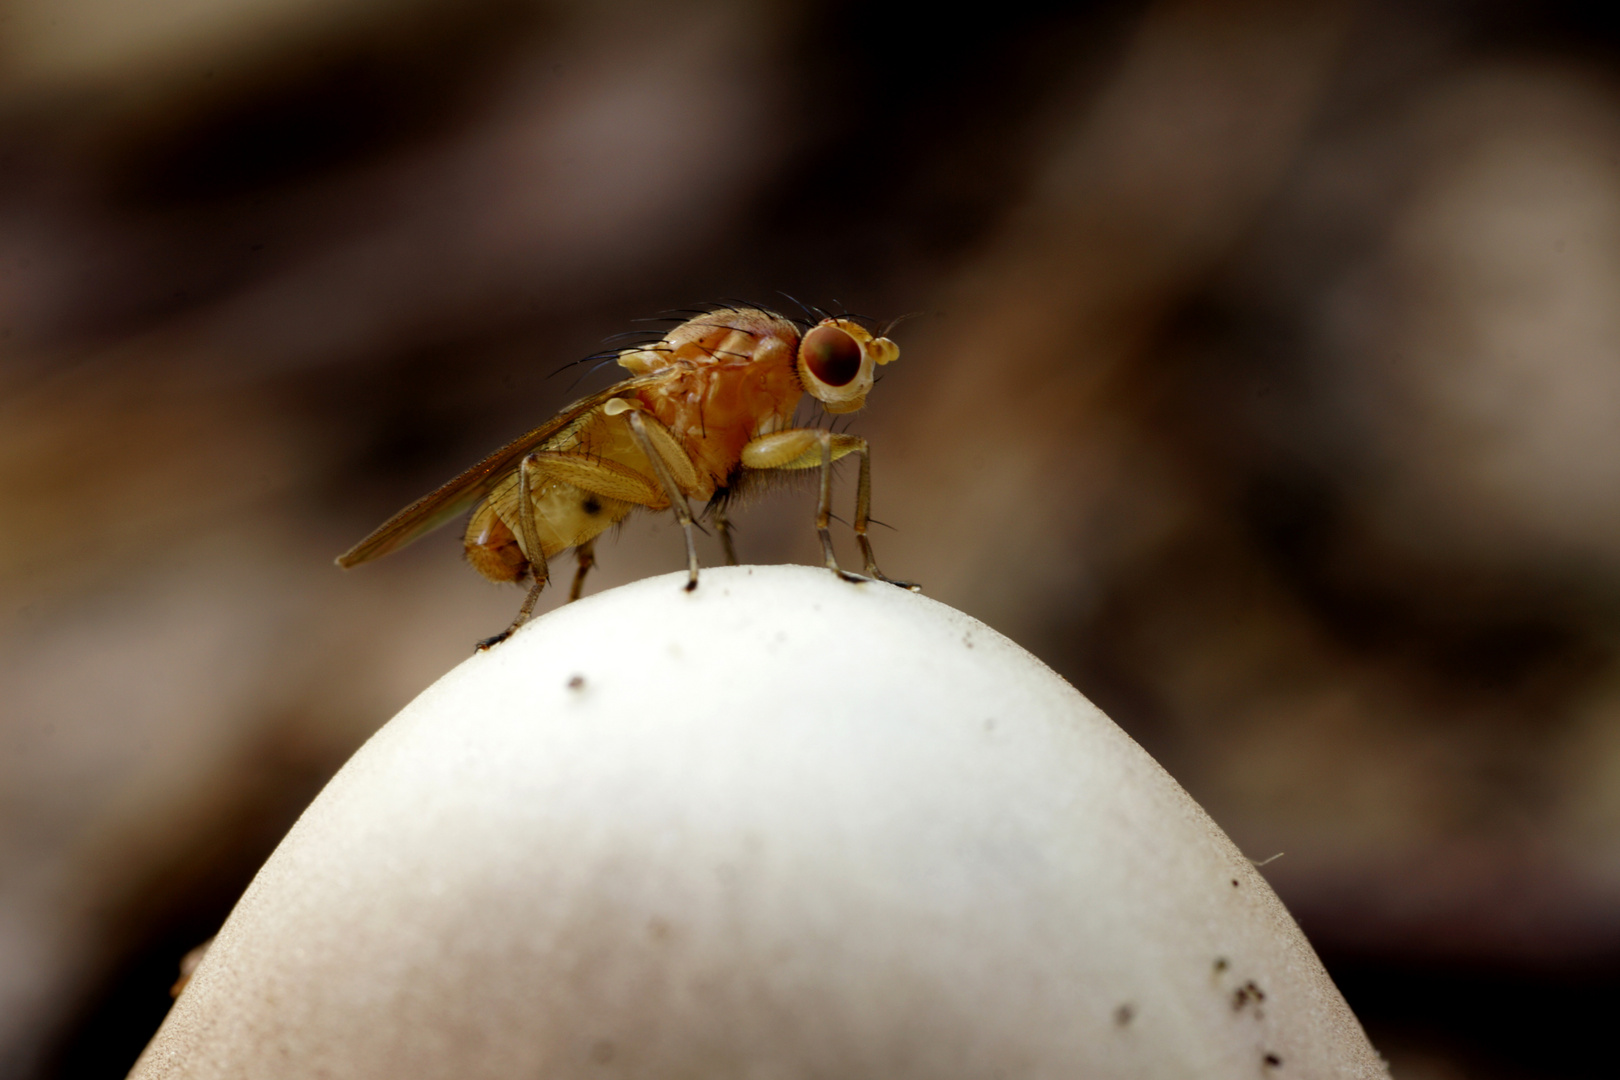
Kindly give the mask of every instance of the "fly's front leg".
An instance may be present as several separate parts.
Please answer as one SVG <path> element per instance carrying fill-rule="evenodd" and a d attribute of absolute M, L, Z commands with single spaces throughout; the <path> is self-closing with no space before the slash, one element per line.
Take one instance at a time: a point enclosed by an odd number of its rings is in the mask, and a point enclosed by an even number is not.
<path fill-rule="evenodd" d="M 683 530 L 686 546 L 689 574 L 686 590 L 691 591 L 697 587 L 699 570 L 693 518 L 685 495 L 677 483 L 666 460 L 655 446 L 639 411 L 628 411 L 626 415 L 632 436 L 648 460 Z"/>
<path fill-rule="evenodd" d="M 529 562 L 532 585 L 515 619 L 505 631 L 479 642 L 474 651 L 484 651 L 508 638 L 530 618 L 541 593 L 549 579 L 549 570 L 534 517 L 530 476 L 537 463 L 536 454 L 529 454 L 520 463 L 518 470 L 518 509 L 519 539 L 525 556 Z"/>
<path fill-rule="evenodd" d="M 832 466 L 834 461 L 832 432 L 818 431 L 818 438 L 821 469 L 816 527 L 826 566 L 847 581 L 855 582 L 864 580 L 858 576 L 842 570 L 838 565 L 830 536 Z"/>
<path fill-rule="evenodd" d="M 870 497 L 870 466 L 868 445 L 863 438 L 816 429 L 792 429 L 758 437 L 743 448 L 741 459 L 743 466 L 753 469 L 779 469 L 788 470 L 820 468 L 821 473 L 816 525 L 826 565 L 849 581 L 883 580 L 914 591 L 918 586 L 889 579 L 878 570 L 868 536 Z M 854 528 L 866 563 L 867 578 L 851 574 L 838 567 L 830 539 L 831 467 L 833 462 L 851 453 L 859 453 L 861 460 Z"/>
<path fill-rule="evenodd" d="M 870 515 L 871 480 L 870 475 L 870 450 L 865 440 L 860 440 L 858 451 L 860 459 L 855 518 L 852 527 L 865 562 L 865 572 L 871 577 L 914 592 L 921 592 L 920 585 L 888 578 L 877 566 L 868 534 Z"/>

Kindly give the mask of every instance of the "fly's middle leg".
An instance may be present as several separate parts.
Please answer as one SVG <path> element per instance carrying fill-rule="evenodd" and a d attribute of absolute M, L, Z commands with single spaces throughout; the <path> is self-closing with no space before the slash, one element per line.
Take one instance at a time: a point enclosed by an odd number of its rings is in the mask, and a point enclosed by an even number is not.
<path fill-rule="evenodd" d="M 580 599 L 585 579 L 588 573 L 595 566 L 594 551 L 595 537 L 578 545 L 575 550 L 577 564 L 576 571 L 570 591 L 569 599 L 570 603 Z"/>
<path fill-rule="evenodd" d="M 735 551 L 728 517 L 723 504 L 716 504 L 713 509 L 712 520 L 719 538 L 727 566 L 735 566 L 739 565 Z"/>
<path fill-rule="evenodd" d="M 626 415 L 633 438 L 648 460 L 666 497 L 682 528 L 685 541 L 689 573 L 686 591 L 695 590 L 698 584 L 699 566 L 696 547 L 694 522 L 686 496 L 678 485 L 664 456 L 656 446 L 639 411 L 629 411 Z"/>
<path fill-rule="evenodd" d="M 745 447 L 740 458 L 747 468 L 792 470 L 817 468 L 821 470 L 816 526 L 826 565 L 848 581 L 882 580 L 916 592 L 917 585 L 888 578 L 878 569 L 868 534 L 870 519 L 870 457 L 867 441 L 857 436 L 833 433 L 820 429 L 791 429 L 758 437 Z M 853 527 L 865 561 L 866 576 L 855 575 L 838 567 L 830 536 L 831 500 L 831 474 L 833 462 L 851 453 L 860 455 L 860 464 L 855 521 Z"/>

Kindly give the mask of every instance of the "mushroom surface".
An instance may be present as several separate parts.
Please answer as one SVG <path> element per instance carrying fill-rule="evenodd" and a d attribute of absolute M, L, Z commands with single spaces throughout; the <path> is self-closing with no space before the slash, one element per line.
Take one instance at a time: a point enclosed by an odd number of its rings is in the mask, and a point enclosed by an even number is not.
<path fill-rule="evenodd" d="M 377 733 L 314 801 L 249 887 L 133 1072 L 132 1077 L 581 1078 L 1243 1077 L 1386 1077 L 1385 1068 L 1298 928 L 1258 872 L 1189 796 L 1110 720 L 1036 658 L 972 617 L 887 584 L 850 584 L 821 569 L 783 566 L 709 569 L 691 594 L 681 573 L 644 580 L 558 609 L 445 675 Z"/>

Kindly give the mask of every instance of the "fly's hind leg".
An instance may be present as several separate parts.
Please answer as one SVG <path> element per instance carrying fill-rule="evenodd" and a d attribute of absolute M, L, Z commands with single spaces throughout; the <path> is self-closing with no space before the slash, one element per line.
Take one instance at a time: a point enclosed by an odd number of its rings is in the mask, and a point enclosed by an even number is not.
<path fill-rule="evenodd" d="M 537 463 L 536 455 L 531 453 L 522 460 L 518 469 L 518 520 L 521 545 L 528 560 L 532 583 L 518 614 L 508 628 L 500 633 L 478 642 L 474 651 L 484 651 L 508 638 L 530 618 L 541 593 L 549 579 L 549 569 L 536 526 L 531 491 L 531 474 Z"/>
<path fill-rule="evenodd" d="M 570 603 L 580 599 L 585 579 L 588 573 L 595 566 L 594 551 L 595 537 L 576 546 L 575 550 L 577 566 L 569 597 Z"/>

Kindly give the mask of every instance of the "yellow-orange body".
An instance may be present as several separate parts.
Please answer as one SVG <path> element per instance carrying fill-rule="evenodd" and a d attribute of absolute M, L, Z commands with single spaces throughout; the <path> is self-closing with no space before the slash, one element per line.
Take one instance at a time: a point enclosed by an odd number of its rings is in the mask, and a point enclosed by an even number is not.
<path fill-rule="evenodd" d="M 337 560 L 345 568 L 398 549 L 475 503 L 464 539 L 468 560 L 480 574 L 497 582 L 516 582 L 532 574 L 535 584 L 513 629 L 525 619 L 547 577 L 547 560 L 569 547 L 581 553 L 573 594 L 577 597 L 596 537 L 637 508 L 674 509 L 686 531 L 691 588 L 698 579 L 687 498 L 714 502 L 718 529 L 731 555 L 721 504 L 746 470 L 823 468 L 822 505 L 817 520 L 827 564 L 837 570 L 827 530 L 830 465 L 837 457 L 859 452 L 862 466 L 855 527 L 871 575 L 879 578 L 866 536 L 870 470 L 866 442 L 854 436 L 791 426 L 795 410 L 808 390 L 829 414 L 859 410 L 873 383 L 873 367 L 897 359 L 898 347 L 848 318 L 827 318 L 805 331 L 780 315 L 758 309 L 728 308 L 692 318 L 652 345 L 620 351 L 618 359 L 632 377 L 577 403 L 400 512 Z"/>
<path fill-rule="evenodd" d="M 628 403 L 654 417 L 674 436 L 694 467 L 696 483 L 682 486 L 687 496 L 705 501 L 731 485 L 739 469 L 743 448 L 756 437 L 787 428 L 803 393 L 795 368 L 798 328 L 783 318 L 756 311 L 724 312 L 723 325 L 694 325 L 691 321 L 665 340 L 663 350 L 628 350 L 619 361 L 630 370 L 657 381 L 636 380 L 608 400 Z M 593 493 L 562 480 L 552 480 L 533 490 L 536 522 L 546 558 L 591 540 L 641 505 L 653 510 L 668 509 L 669 499 L 653 485 L 649 501 L 640 504 Z M 519 581 L 528 571 L 528 561 L 518 544 L 516 473 L 495 488 L 471 519 L 464 542 L 470 564 L 484 576 L 495 581 Z M 650 479 L 652 466 L 631 435 L 624 411 L 609 412 L 604 400 L 543 447 L 617 464 Z"/>

